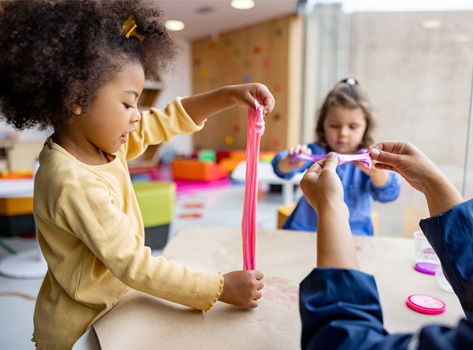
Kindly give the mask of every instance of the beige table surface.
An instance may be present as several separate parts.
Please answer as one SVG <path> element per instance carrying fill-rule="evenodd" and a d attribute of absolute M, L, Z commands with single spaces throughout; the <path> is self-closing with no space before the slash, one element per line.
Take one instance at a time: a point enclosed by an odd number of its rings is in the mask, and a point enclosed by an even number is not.
<path fill-rule="evenodd" d="M 256 267 L 265 274 L 263 296 L 258 308 L 249 311 L 219 302 L 207 313 L 194 310 L 134 291 L 129 293 L 107 314 L 94 324 L 102 349 L 265 349 L 299 349 L 301 328 L 298 307 L 298 284 L 316 265 L 316 234 L 303 232 L 275 230 L 276 231 L 257 231 Z M 453 325 L 464 315 L 455 294 L 444 291 L 438 284 L 434 276 L 422 274 L 414 270 L 414 252 L 412 239 L 376 237 L 354 237 L 355 243 L 362 271 L 373 274 L 376 279 L 382 305 L 386 329 L 391 332 L 412 332 L 423 325 L 435 322 Z M 241 231 L 234 228 L 212 227 L 188 227 L 180 230 L 169 243 L 163 253 L 166 257 L 198 269 L 214 272 L 228 272 L 242 268 Z M 445 314 L 432 316 L 418 313 L 408 308 L 405 303 L 407 296 L 416 293 L 430 295 L 441 299 L 448 305 Z"/>

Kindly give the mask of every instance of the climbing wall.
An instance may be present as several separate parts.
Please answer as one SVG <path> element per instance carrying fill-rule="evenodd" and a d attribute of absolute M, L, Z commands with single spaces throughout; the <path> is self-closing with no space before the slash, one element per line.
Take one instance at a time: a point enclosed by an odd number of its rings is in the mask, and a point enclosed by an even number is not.
<path fill-rule="evenodd" d="M 261 151 L 278 151 L 294 145 L 299 141 L 300 127 L 301 74 L 302 58 L 302 21 L 300 17 L 292 15 L 221 34 L 216 38 L 205 38 L 192 42 L 193 88 L 194 94 L 211 90 L 227 85 L 256 82 L 265 84 L 275 97 L 276 104 L 272 113 L 265 118 L 266 128 L 261 140 Z M 246 140 L 247 114 L 245 109 L 236 107 L 211 117 L 202 131 L 194 134 L 194 149 L 246 149 Z"/>

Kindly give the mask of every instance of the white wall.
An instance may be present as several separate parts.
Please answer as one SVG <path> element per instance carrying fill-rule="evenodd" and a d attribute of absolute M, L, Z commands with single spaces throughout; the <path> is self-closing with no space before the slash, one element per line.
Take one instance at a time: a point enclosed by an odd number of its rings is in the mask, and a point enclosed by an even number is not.
<path fill-rule="evenodd" d="M 191 44 L 188 42 L 178 38 L 176 39 L 181 47 L 174 65 L 167 73 L 162 75 L 163 86 L 163 90 L 160 95 L 156 104 L 156 107 L 161 108 L 178 96 L 188 96 L 192 94 L 191 67 Z M 192 151 L 192 135 L 179 135 L 170 142 L 163 145 L 163 149 L 170 147 L 179 154 L 190 154 Z"/>
<path fill-rule="evenodd" d="M 351 72 L 358 77 L 366 89 L 374 106 L 375 116 L 377 125 L 374 135 L 376 141 L 389 140 L 407 140 L 412 142 L 430 157 L 448 177 L 459 190 L 462 186 L 473 59 L 473 48 L 469 36 L 473 29 L 473 11 L 443 12 L 355 13 L 351 19 Z M 403 225 L 411 220 L 411 214 L 416 207 L 425 205 L 425 199 L 420 193 L 414 190 L 403 181 L 401 195 L 395 202 L 384 205 L 375 204 L 374 208 L 380 215 L 380 233 L 394 235 L 406 230 Z M 466 198 L 473 197 L 473 169 L 470 152 L 470 162 L 466 192 Z M 429 29 L 423 27 L 423 21 L 435 20 L 442 24 L 438 27 Z"/>
<path fill-rule="evenodd" d="M 1 120 L 0 125 L 0 134 L 13 132 L 14 133 L 18 133 L 19 137 L 18 140 L 24 142 L 34 142 L 43 141 L 53 132 L 50 130 L 46 130 L 42 131 L 35 129 L 30 129 L 19 131 L 5 122 Z"/>

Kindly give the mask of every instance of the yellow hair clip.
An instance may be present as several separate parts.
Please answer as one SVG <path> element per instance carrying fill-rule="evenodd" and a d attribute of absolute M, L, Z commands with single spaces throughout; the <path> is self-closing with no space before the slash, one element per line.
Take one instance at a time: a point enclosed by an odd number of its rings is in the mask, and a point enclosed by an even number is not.
<path fill-rule="evenodd" d="M 123 28 L 125 37 L 129 40 L 130 36 L 134 36 L 140 40 L 141 41 L 145 40 L 145 36 L 136 32 L 135 30 L 137 27 L 135 20 L 133 15 L 129 15 L 131 16 L 123 23 Z"/>

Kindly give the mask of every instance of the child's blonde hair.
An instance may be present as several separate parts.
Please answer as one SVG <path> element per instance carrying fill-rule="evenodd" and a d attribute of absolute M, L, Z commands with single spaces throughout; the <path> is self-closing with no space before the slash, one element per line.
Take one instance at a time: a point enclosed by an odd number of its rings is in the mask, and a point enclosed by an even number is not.
<path fill-rule="evenodd" d="M 317 141 L 323 148 L 328 148 L 328 144 L 325 136 L 324 123 L 328 113 L 329 108 L 333 106 L 340 106 L 351 109 L 361 108 L 365 117 L 366 127 L 363 137 L 357 148 L 368 148 L 373 142 L 372 132 L 374 125 L 374 119 L 371 105 L 365 92 L 361 87 L 357 79 L 352 77 L 348 77 L 337 83 L 328 94 L 325 99 L 323 104 L 318 112 L 318 117 L 316 127 L 316 135 Z"/>

